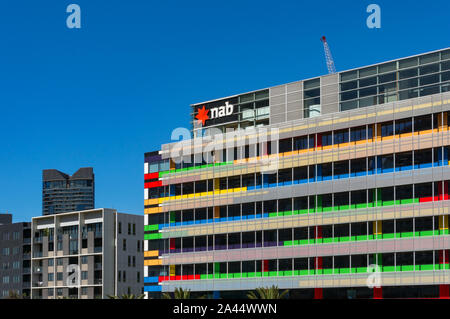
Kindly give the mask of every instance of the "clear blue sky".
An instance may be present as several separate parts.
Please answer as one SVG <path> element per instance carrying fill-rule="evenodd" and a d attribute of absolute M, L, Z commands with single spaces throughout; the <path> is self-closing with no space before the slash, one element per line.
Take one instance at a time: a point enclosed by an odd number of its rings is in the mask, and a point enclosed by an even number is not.
<path fill-rule="evenodd" d="M 320 36 L 327 35 L 338 71 L 450 46 L 449 1 L 262 1 L 149 1 L 51 0 L 39 1 L 2 1 L 0 8 L 0 137 L 0 212 L 13 212 L 15 221 L 22 221 L 41 214 L 41 178 L 43 169 L 55 168 L 71 174 L 81 166 L 93 166 L 96 176 L 96 207 L 115 207 L 122 212 L 143 213 L 143 153 L 160 148 L 160 144 L 168 142 L 172 128 L 189 125 L 189 104 L 321 75 L 327 73 Z M 66 7 L 71 3 L 79 4 L 82 11 L 82 28 L 78 30 L 66 28 Z M 366 25 L 366 6 L 375 2 L 381 6 L 381 29 L 368 29 Z"/>

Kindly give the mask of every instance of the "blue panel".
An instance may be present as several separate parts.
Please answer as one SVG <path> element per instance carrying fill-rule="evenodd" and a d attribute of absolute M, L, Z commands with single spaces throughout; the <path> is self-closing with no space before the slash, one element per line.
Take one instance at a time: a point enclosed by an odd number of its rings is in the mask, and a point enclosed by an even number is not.
<path fill-rule="evenodd" d="M 247 186 L 247 190 L 251 190 L 255 189 L 255 186 Z"/>
<path fill-rule="evenodd" d="M 145 277 L 144 279 L 144 283 L 157 283 L 158 281 L 158 277 Z"/>
<path fill-rule="evenodd" d="M 265 213 L 264 212 L 263 217 L 269 217 L 269 213 Z"/>
<path fill-rule="evenodd" d="M 154 286 L 144 286 L 144 292 L 153 292 L 162 291 L 162 286 L 156 285 Z"/>
<path fill-rule="evenodd" d="M 363 171 L 362 172 L 358 172 L 357 171 L 356 176 L 365 176 L 367 172 Z"/>

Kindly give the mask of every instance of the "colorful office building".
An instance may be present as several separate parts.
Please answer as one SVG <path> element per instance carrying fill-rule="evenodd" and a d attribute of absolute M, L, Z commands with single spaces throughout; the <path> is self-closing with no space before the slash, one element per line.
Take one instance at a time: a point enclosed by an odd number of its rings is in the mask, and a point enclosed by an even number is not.
<path fill-rule="evenodd" d="M 280 290 L 289 289 L 289 298 L 390 298 L 405 297 L 448 298 L 450 283 L 449 255 L 450 243 L 448 220 L 450 204 L 448 192 L 450 176 L 449 156 L 450 140 L 450 48 L 418 55 L 192 105 L 191 140 L 162 145 L 161 150 L 145 153 L 144 170 L 145 175 L 144 290 L 148 297 L 157 297 L 163 292 L 172 292 L 178 287 L 189 289 L 195 294 L 219 298 L 243 298 L 254 288 L 276 285 Z"/>

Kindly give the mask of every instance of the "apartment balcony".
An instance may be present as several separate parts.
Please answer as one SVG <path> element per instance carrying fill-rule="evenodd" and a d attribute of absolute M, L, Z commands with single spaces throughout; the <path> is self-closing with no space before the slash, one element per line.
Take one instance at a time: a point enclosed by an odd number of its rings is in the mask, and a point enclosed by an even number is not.
<path fill-rule="evenodd" d="M 42 267 L 34 267 L 33 270 L 34 273 L 41 273 L 42 271 Z"/>
<path fill-rule="evenodd" d="M 33 287 L 40 288 L 38 287 L 43 287 L 44 286 L 42 281 L 37 281 L 39 282 L 34 282 L 33 285 Z"/>
<path fill-rule="evenodd" d="M 94 284 L 97 285 L 101 285 L 102 283 L 102 279 L 100 278 L 94 278 Z"/>
<path fill-rule="evenodd" d="M 23 244 L 31 244 L 31 238 L 23 238 Z"/>
<path fill-rule="evenodd" d="M 31 268 L 30 267 L 26 267 L 22 269 L 22 273 L 25 274 L 30 274 L 31 272 Z"/>
<path fill-rule="evenodd" d="M 41 251 L 34 251 L 33 253 L 33 257 L 35 258 L 39 258 L 43 256 L 43 252 Z"/>
<path fill-rule="evenodd" d="M 94 268 L 94 270 L 102 270 L 102 263 L 95 263 Z"/>
<path fill-rule="evenodd" d="M 94 247 L 94 253 L 101 253 L 102 251 L 102 247 Z"/>
<path fill-rule="evenodd" d="M 35 237 L 33 241 L 35 242 L 33 243 L 42 243 L 43 241 L 43 237 Z"/>

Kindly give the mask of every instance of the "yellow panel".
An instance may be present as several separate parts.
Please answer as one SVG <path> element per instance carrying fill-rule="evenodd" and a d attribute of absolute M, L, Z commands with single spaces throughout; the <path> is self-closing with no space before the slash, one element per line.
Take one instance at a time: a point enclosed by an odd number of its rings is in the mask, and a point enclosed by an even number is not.
<path fill-rule="evenodd" d="M 154 259 L 152 260 L 144 260 L 144 266 L 151 266 L 162 265 L 162 260 L 160 259 Z"/>
<path fill-rule="evenodd" d="M 144 257 L 155 257 L 159 256 L 159 252 L 158 250 L 155 250 L 151 251 L 145 251 L 144 253 Z"/>

